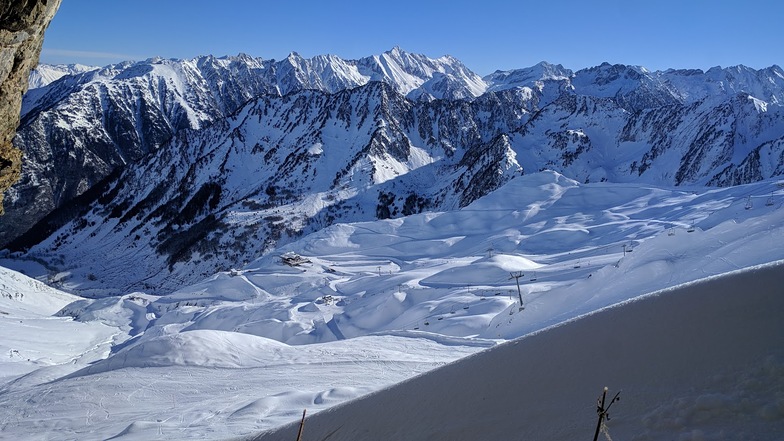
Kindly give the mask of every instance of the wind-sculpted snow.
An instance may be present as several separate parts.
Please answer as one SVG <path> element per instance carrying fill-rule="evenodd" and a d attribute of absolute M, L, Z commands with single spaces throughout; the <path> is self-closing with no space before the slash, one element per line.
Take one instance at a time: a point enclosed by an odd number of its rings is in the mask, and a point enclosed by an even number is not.
<path fill-rule="evenodd" d="M 190 366 L 231 368 L 250 367 L 274 363 L 284 364 L 292 361 L 290 354 L 281 354 L 292 347 L 273 340 L 246 334 L 217 331 L 192 331 L 156 337 L 121 351 L 104 360 L 100 361 L 85 369 L 74 373 L 71 377 L 95 374 L 112 370 L 130 367 L 158 367 L 179 365 Z"/>
<path fill-rule="evenodd" d="M 622 380 L 582 380 L 574 384 L 541 380 L 541 392 L 586 391 L 565 399 L 575 408 L 573 421 L 596 417 L 589 407 L 604 385 L 639 395 L 653 382 L 658 395 L 644 408 L 621 402 L 634 418 L 609 428 L 671 439 L 694 424 L 709 437 L 721 425 L 711 414 L 703 420 L 705 405 L 717 413 L 736 397 L 762 404 L 738 408 L 759 433 L 777 429 L 782 417 L 773 400 L 778 386 L 753 396 L 750 389 L 728 389 L 742 371 L 750 383 L 777 378 L 778 360 L 751 361 L 756 370 L 732 369 L 717 353 L 737 361 L 730 351 L 711 351 L 697 376 L 684 376 L 693 362 L 657 349 L 641 359 L 651 343 L 689 342 L 706 317 L 721 323 L 724 316 L 710 312 L 717 301 L 670 303 L 657 302 L 656 310 L 683 316 L 672 322 L 646 317 L 643 294 L 784 260 L 782 248 L 770 245 L 784 241 L 784 188 L 774 179 L 730 188 L 662 188 L 654 186 L 610 183 L 583 184 L 551 171 L 520 176 L 458 210 L 419 213 L 393 219 L 335 224 L 301 237 L 233 269 L 221 272 L 162 296 L 141 292 L 72 301 L 52 317 L 53 306 L 22 312 L 21 306 L 0 315 L 0 335 L 9 357 L 0 361 L 5 377 L 0 403 L 7 412 L 0 422 L 4 434 L 44 438 L 226 438 L 274 428 L 300 417 L 304 407 L 311 414 L 407 379 L 506 340 L 532 334 L 539 340 L 555 330 L 567 341 L 588 337 L 600 324 L 583 327 L 578 318 L 611 308 L 616 320 L 642 321 L 632 341 L 623 327 L 594 343 L 620 347 L 620 354 L 639 354 L 621 364 Z M 596 344 L 545 344 L 532 350 L 541 352 L 522 378 L 557 375 L 580 363 L 549 356 L 595 352 Z M 714 347 L 764 348 L 769 342 L 747 325 L 768 323 L 768 319 L 741 307 L 729 313 L 746 334 L 726 329 L 707 342 Z M 73 267 L 66 273 L 44 273 L 52 284 L 69 287 L 96 282 L 85 275 L 91 270 L 107 284 L 121 280 L 144 261 L 137 258 L 114 273 Z M 26 298 L 34 282 L 8 270 L 2 280 Z M 499 365 L 489 364 L 475 378 L 518 384 L 519 377 L 499 374 Z M 28 275 L 41 271 L 39 264 L 16 257 L 2 260 L 3 265 L 23 265 Z M 470 382 L 449 382 L 448 376 L 426 381 L 435 385 L 447 381 L 455 392 Z M 628 318 L 616 304 L 642 308 Z M 753 335 L 754 345 L 727 339 Z M 419 396 L 424 400 L 451 396 L 443 392 Z M 665 327 L 677 336 L 656 339 Z M 471 393 L 478 398 L 493 388 L 480 388 Z M 395 404 L 403 409 L 413 402 L 403 398 Z M 316 434 L 323 425 L 318 418 L 311 427 Z M 638 359 L 651 369 L 628 365 Z M 676 387 L 658 387 L 674 378 Z M 741 301 L 749 292 L 726 298 Z M 679 325 L 694 323 L 680 335 Z M 674 415 L 689 414 L 688 424 Z M 619 357 L 598 357 L 610 363 Z M 493 392 L 486 400 L 501 399 Z M 675 289 L 665 296 L 678 298 Z"/>
<path fill-rule="evenodd" d="M 129 368 L 192 366 L 204 368 L 230 368 L 237 369 L 280 367 L 290 368 L 294 365 L 305 365 L 311 363 L 322 363 L 335 364 L 356 361 L 358 352 L 365 349 L 364 341 L 373 340 L 368 338 L 360 338 L 348 344 L 290 346 L 275 340 L 243 333 L 213 330 L 191 330 L 172 334 L 158 336 L 127 348 L 72 374 L 68 378 L 93 375 L 114 370 Z M 399 347 L 394 343 L 394 337 L 379 340 L 388 340 L 390 344 L 372 356 L 366 353 L 365 357 L 405 363 L 427 363 L 432 361 L 431 357 L 418 353 L 405 353 L 405 346 Z M 491 341 L 480 342 L 475 346 L 484 347 L 493 345 Z M 429 345 L 435 345 L 439 339 L 434 337 L 435 342 Z M 471 351 L 466 348 L 459 351 Z"/>

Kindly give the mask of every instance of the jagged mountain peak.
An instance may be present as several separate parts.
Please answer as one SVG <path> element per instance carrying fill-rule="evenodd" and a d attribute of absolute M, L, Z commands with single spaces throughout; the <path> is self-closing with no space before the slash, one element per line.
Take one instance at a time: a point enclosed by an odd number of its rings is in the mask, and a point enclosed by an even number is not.
<path fill-rule="evenodd" d="M 239 61 L 243 61 L 256 60 L 257 58 L 243 52 L 241 52 L 236 55 L 227 55 L 219 58 L 235 61 L 235 60 Z"/>
<path fill-rule="evenodd" d="M 571 79 L 575 93 L 602 98 L 611 98 L 628 111 L 637 112 L 647 109 L 679 104 L 683 103 L 682 96 L 670 87 L 655 74 L 640 66 L 634 66 L 619 64 L 612 64 L 605 62 L 598 66 L 576 71 Z"/>
<path fill-rule="evenodd" d="M 390 50 L 386 51 L 385 52 L 385 53 L 389 53 L 394 55 L 399 56 L 407 52 L 405 51 L 397 45 L 394 46 Z"/>
<path fill-rule="evenodd" d="M 295 51 L 291 51 L 287 57 L 284 59 L 293 65 L 295 65 L 299 63 L 304 60 L 306 59 L 297 52 Z"/>
<path fill-rule="evenodd" d="M 600 65 L 584 69 L 582 70 L 595 71 L 610 71 L 617 72 L 630 71 L 634 71 L 642 74 L 650 72 L 649 70 L 643 66 L 637 65 L 631 65 L 619 63 L 612 63 L 605 61 L 600 64 Z"/>
<path fill-rule="evenodd" d="M 704 70 L 696 68 L 691 69 L 667 69 L 661 73 L 667 75 L 690 76 L 704 75 Z"/>
<path fill-rule="evenodd" d="M 404 50 L 398 46 L 394 46 L 392 49 L 388 50 L 377 56 L 380 59 L 393 60 L 403 66 L 413 68 L 417 65 L 422 65 L 435 66 L 445 61 L 453 61 L 444 56 L 437 58 L 430 58 L 422 54 L 410 52 Z"/>
<path fill-rule="evenodd" d="M 709 69 L 704 74 L 709 78 L 715 81 L 725 81 L 730 83 L 731 87 L 738 87 L 735 85 L 751 83 L 756 79 L 763 78 L 769 75 L 768 69 L 761 69 L 759 70 L 742 65 L 735 65 L 726 67 L 716 66 Z"/>
<path fill-rule="evenodd" d="M 650 75 L 648 70 L 640 66 L 636 66 L 620 64 L 612 64 L 605 62 L 600 65 L 576 71 L 572 80 L 576 87 L 581 87 L 591 85 L 598 86 L 595 90 L 602 94 L 606 91 L 612 96 L 616 93 L 611 92 L 621 89 L 630 89 L 655 82 L 654 78 Z"/>
<path fill-rule="evenodd" d="M 543 61 L 533 66 L 527 68 L 504 71 L 498 70 L 491 74 L 484 77 L 483 79 L 488 85 L 488 91 L 498 91 L 513 88 L 524 87 L 535 88 L 540 87 L 541 82 L 550 81 L 568 81 L 573 76 L 573 72 L 559 64 L 553 64 Z"/>
<path fill-rule="evenodd" d="M 200 56 L 189 60 L 172 60 L 175 61 L 189 61 L 197 65 L 208 65 L 208 64 L 224 66 L 235 65 L 244 65 L 257 67 L 261 67 L 265 66 L 265 61 L 259 57 L 254 57 L 245 53 L 240 53 L 236 55 L 228 55 L 217 57 L 213 55 Z"/>
<path fill-rule="evenodd" d="M 739 73 L 744 72 L 756 72 L 756 70 L 741 64 L 737 65 L 723 67 L 719 65 L 710 68 L 705 72 L 708 74 L 723 75 L 729 72 L 735 72 Z"/>
<path fill-rule="evenodd" d="M 478 75 L 471 71 L 457 59 L 448 55 L 433 59 L 420 54 L 409 53 L 397 47 L 378 55 L 359 60 L 359 64 L 369 70 L 373 80 L 387 81 L 397 85 L 402 94 L 410 94 L 411 98 L 440 99 L 445 98 L 456 99 L 464 99 L 468 94 L 472 98 L 479 96 L 486 90 L 486 85 Z M 439 93 L 434 89 L 419 91 L 414 91 L 435 77 L 450 74 L 452 87 L 441 88 L 442 91 L 451 90 L 457 91 L 455 95 Z M 442 77 L 435 80 L 443 81 Z"/>
<path fill-rule="evenodd" d="M 543 79 L 549 79 L 572 76 L 573 72 L 569 69 L 567 69 L 560 64 L 553 64 L 546 61 L 541 61 L 530 68 L 533 70 L 536 70 L 543 73 Z"/>
<path fill-rule="evenodd" d="M 667 85 L 674 89 L 684 102 L 694 102 L 706 99 L 717 100 L 731 99 L 738 92 L 746 93 L 761 101 L 774 104 L 784 104 L 784 72 L 776 65 L 766 68 L 757 70 L 743 65 L 738 65 L 725 68 L 719 66 L 713 67 L 704 72 L 698 69 L 684 70 L 668 70 L 656 73 L 657 77 Z"/>

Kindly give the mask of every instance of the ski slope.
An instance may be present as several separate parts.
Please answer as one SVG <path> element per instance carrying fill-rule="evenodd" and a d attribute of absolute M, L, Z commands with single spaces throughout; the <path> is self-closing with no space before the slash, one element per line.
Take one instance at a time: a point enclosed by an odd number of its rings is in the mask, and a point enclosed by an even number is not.
<path fill-rule="evenodd" d="M 521 336 L 561 334 L 575 340 L 596 328 L 563 324 L 653 292 L 726 273 L 736 273 L 784 259 L 784 190 L 775 180 L 724 189 L 674 189 L 607 183 L 581 184 L 549 171 L 516 178 L 495 192 L 458 211 L 421 214 L 392 220 L 334 225 L 242 266 L 162 297 L 137 292 L 98 300 L 73 298 L 45 287 L 17 272 L 3 269 L 0 280 L 4 295 L 0 307 L 0 343 L 8 356 L 0 361 L 0 429 L 5 436 L 29 439 L 220 439 L 254 434 L 296 420 L 307 407 L 309 415 L 402 381 Z M 537 364 L 539 370 L 562 372 L 572 363 L 548 347 Z M 612 343 L 646 352 L 645 332 L 616 332 Z M 762 422 L 759 431 L 782 427 L 776 393 L 765 406 L 771 427 Z M 689 427 L 685 423 L 650 431 L 652 439 L 678 439 Z M 696 303 L 685 301 L 666 308 L 685 308 L 678 313 L 698 323 L 704 318 Z M 38 274 L 37 264 L 8 258 L 0 264 Z M 604 378 L 582 385 L 589 394 L 599 394 Z M 626 375 L 645 382 L 648 370 Z M 677 400 L 674 390 L 662 390 L 663 399 Z M 613 308 L 613 315 L 625 316 L 625 306 Z M 666 363 L 659 368 L 677 375 L 679 363 L 669 370 Z M 754 310 L 737 320 L 754 321 Z M 594 416 L 590 396 L 584 412 Z M 409 396 L 396 405 L 413 405 Z M 630 302 L 643 310 L 649 302 Z M 451 400 L 445 394 L 431 399 Z"/>

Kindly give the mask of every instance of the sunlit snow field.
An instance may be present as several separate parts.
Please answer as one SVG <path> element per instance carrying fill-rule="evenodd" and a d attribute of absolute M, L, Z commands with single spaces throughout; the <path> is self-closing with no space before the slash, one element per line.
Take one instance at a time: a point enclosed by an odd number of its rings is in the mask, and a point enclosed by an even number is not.
<path fill-rule="evenodd" d="M 506 341 L 551 327 L 583 315 L 664 288 L 784 259 L 784 189 L 776 180 L 724 189 L 669 189 L 623 184 L 579 184 L 553 172 L 518 177 L 502 188 L 459 211 L 421 214 L 393 220 L 333 225 L 246 265 L 159 298 L 142 292 L 90 301 L 55 290 L 10 269 L 0 269 L 0 437 L 15 439 L 213 439 L 251 434 L 296 420 L 306 408 L 309 414 L 385 387 Z M 5 258 L 0 265 L 44 279 L 48 276 L 37 263 Z"/>

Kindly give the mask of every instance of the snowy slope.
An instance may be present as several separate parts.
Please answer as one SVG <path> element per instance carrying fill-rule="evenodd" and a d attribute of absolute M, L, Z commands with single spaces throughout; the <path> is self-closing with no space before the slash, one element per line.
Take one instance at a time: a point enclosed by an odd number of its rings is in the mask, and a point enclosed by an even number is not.
<path fill-rule="evenodd" d="M 70 303 L 52 318 L 42 309 L 38 333 L 19 334 L 15 317 L 0 320 L 0 333 L 19 339 L 19 347 L 40 348 L 52 361 L 26 365 L 0 364 L 6 378 L 0 398 L 7 415 L 0 422 L 3 432 L 33 439 L 111 438 L 125 439 L 220 438 L 247 435 L 295 420 L 305 407 L 311 413 L 396 383 L 505 340 L 533 334 L 546 343 L 521 343 L 555 358 L 523 369 L 533 376 L 544 375 L 538 384 L 556 394 L 542 411 L 548 416 L 566 400 L 572 421 L 588 421 L 589 430 L 576 423 L 565 428 L 571 434 L 591 432 L 592 401 L 604 385 L 631 394 L 615 407 L 636 419 L 609 428 L 611 433 L 649 433 L 653 439 L 671 439 L 698 429 L 709 440 L 720 428 L 715 419 L 735 396 L 749 397 L 747 389 L 727 390 L 727 379 L 743 371 L 750 381 L 765 381 L 781 368 L 775 358 L 756 371 L 716 359 L 727 352 L 691 351 L 695 357 L 706 355 L 703 365 L 682 356 L 690 346 L 673 346 L 674 371 L 663 367 L 627 368 L 613 378 L 591 374 L 605 371 L 606 364 L 575 377 L 574 387 L 559 389 L 553 379 L 572 375 L 575 352 L 551 348 L 591 348 L 579 340 L 609 321 L 627 320 L 631 325 L 598 340 L 629 355 L 624 363 L 644 363 L 664 350 L 648 351 L 649 345 L 679 340 L 662 333 L 665 325 L 686 344 L 704 334 L 695 332 L 707 320 L 736 324 L 715 334 L 724 349 L 742 346 L 757 358 L 782 329 L 759 333 L 748 324 L 770 325 L 751 305 L 727 319 L 718 298 L 733 302 L 747 298 L 748 293 L 696 301 L 690 294 L 681 302 L 678 290 L 655 297 L 673 300 L 632 302 L 632 310 L 612 308 L 613 319 L 596 318 L 591 326 L 575 318 L 672 286 L 784 259 L 780 244 L 784 238 L 783 190 L 776 180 L 722 189 L 674 189 L 611 183 L 581 184 L 549 171 L 521 177 L 458 211 L 416 214 L 398 219 L 334 225 L 291 243 L 240 268 L 220 273 L 164 297 L 135 293 Z M 776 410 L 777 388 L 750 398 L 763 402 L 747 415 L 757 434 L 780 427 L 782 415 Z M 454 384 L 471 384 L 448 375 L 425 381 L 448 390 L 422 396 L 422 403 L 446 399 L 468 390 L 474 397 L 496 397 L 493 383 L 464 389 Z M 63 324 L 108 329 L 101 347 L 89 332 L 73 334 L 81 345 L 60 356 L 62 337 L 46 339 Z M 652 393 L 645 385 L 652 377 L 666 383 L 652 400 L 661 407 L 632 403 L 633 397 Z M 476 361 L 484 372 L 502 372 L 526 361 L 503 364 Z M 472 377 L 503 379 L 503 387 L 532 387 L 510 375 Z M 718 377 L 678 376 L 690 365 Z M 397 407 L 417 407 L 419 398 L 395 398 Z M 656 318 L 661 309 L 683 317 L 669 321 Z M 497 409 L 486 405 L 463 407 L 462 412 L 481 415 L 479 408 Z M 690 412 L 694 420 L 670 422 L 678 412 Z M 776 290 L 782 283 L 768 282 L 757 274 L 750 277 Z M 778 300 L 759 297 L 772 313 Z M 314 422 L 313 432 L 332 426 L 334 417 L 328 423 Z M 520 296 L 511 275 L 522 272 Z M 561 434 L 560 424 L 548 424 L 543 430 Z M 601 359 L 622 359 L 608 351 Z M 705 334 L 713 335 L 715 327 L 705 324 Z M 9 272 L 2 279 L 22 277 Z M 720 286 L 733 286 L 723 278 Z"/>
<path fill-rule="evenodd" d="M 356 439 L 457 440 L 498 439 L 568 440 L 591 439 L 597 425 L 596 398 L 605 386 L 610 387 L 607 404 L 617 392 L 621 399 L 612 405 L 600 439 L 777 440 L 784 431 L 784 349 L 781 344 L 784 334 L 780 313 L 784 308 L 784 263 L 771 265 L 666 290 L 587 315 L 564 324 L 485 351 L 371 395 L 319 413 L 306 420 L 303 439 L 352 440 Z M 295 439 L 299 423 L 292 423 L 283 429 L 247 439 L 260 440 Z"/>
<path fill-rule="evenodd" d="M 65 306 L 82 298 L 52 288 L 22 274 L 0 267 L 0 353 L 4 354 L 0 362 L 0 381 L 7 381 L 23 374 L 33 372 L 33 376 L 42 369 L 50 367 L 57 377 L 68 371 L 67 365 L 64 371 L 61 366 L 71 363 L 86 363 L 106 357 L 115 337 L 120 334 L 117 329 L 95 321 L 86 322 L 75 320 L 70 317 L 52 317 L 55 313 Z"/>
<path fill-rule="evenodd" d="M 552 172 L 517 178 L 495 192 L 459 211 L 420 214 L 382 222 L 343 224 L 321 230 L 233 272 L 223 273 L 152 302 L 155 312 L 164 316 L 184 303 L 192 305 L 189 313 L 172 320 L 187 324 L 187 330 L 220 328 L 262 335 L 295 345 L 360 336 L 383 330 L 425 330 L 458 337 L 512 338 L 638 295 L 705 277 L 784 258 L 780 249 L 766 245 L 782 238 L 784 214 L 779 208 L 784 191 L 772 183 L 697 193 L 612 184 L 581 185 Z M 518 315 L 519 299 L 510 272 L 524 272 L 522 294 L 526 313 Z M 280 261 L 290 251 L 308 261 L 291 267 Z M 281 329 L 280 317 L 289 317 L 290 321 Z M 756 196 L 747 210 L 747 196 Z"/>
<path fill-rule="evenodd" d="M 32 312 L 46 314 L 53 314 L 66 305 L 80 299 L 80 297 L 65 293 L 50 287 L 43 283 L 25 276 L 19 273 L 0 267 L 0 307 L 5 314 Z"/>

